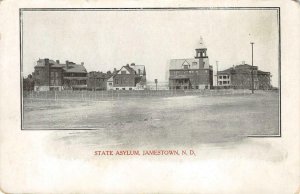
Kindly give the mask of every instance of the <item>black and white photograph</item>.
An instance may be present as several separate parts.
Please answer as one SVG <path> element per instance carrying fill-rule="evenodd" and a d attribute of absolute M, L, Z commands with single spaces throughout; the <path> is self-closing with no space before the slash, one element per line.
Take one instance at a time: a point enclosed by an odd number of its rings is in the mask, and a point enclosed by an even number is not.
<path fill-rule="evenodd" d="M 39 3 L 33 1 L 29 4 L 1 2 L 0 7 L 0 21 L 8 27 L 0 33 L 1 88 L 1 123 L 0 178 L 0 189 L 6 193 L 203 193 L 207 194 L 264 193 L 280 194 L 299 193 L 299 166 L 300 158 L 296 148 L 300 141 L 296 108 L 299 104 L 295 96 L 299 95 L 296 64 L 299 60 L 299 55 L 295 54 L 300 44 L 295 35 L 300 31 L 295 18 L 290 20 L 292 13 L 299 13 L 295 2 L 286 4 L 276 0 L 276 3 L 258 1 L 246 3 L 229 1 L 225 3 L 184 2 L 145 3 L 128 1 L 120 2 L 72 1 Z"/>
<path fill-rule="evenodd" d="M 216 143 L 238 141 L 249 136 L 280 136 L 280 37 L 279 8 L 221 8 L 169 9 L 120 9 L 65 9 L 61 10 L 51 9 L 20 9 L 21 19 L 23 96 L 22 100 L 23 108 L 22 129 L 53 129 L 57 130 L 72 129 L 91 129 L 90 137 L 84 137 L 86 141 L 129 146 L 150 145 L 190 145 L 206 143 Z M 72 132 L 72 138 L 82 138 L 82 131 L 77 134 Z"/>

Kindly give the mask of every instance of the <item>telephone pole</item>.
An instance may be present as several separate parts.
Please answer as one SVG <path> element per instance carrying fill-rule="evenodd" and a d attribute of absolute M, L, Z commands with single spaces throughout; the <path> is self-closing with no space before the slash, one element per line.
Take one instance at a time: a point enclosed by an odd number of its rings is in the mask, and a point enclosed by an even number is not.
<path fill-rule="evenodd" d="M 217 73 L 217 87 L 218 85 L 218 61 L 216 61 Z"/>
<path fill-rule="evenodd" d="M 252 84 L 251 83 L 252 87 L 252 95 L 254 92 L 254 84 L 253 71 L 253 46 L 254 42 L 249 43 L 251 44 L 252 50 L 252 68 L 251 72 Z"/>

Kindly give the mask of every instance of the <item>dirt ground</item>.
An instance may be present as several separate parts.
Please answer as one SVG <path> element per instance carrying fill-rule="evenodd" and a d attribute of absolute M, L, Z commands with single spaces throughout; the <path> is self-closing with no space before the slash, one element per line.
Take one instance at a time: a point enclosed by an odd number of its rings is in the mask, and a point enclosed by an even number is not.
<path fill-rule="evenodd" d="M 159 146 L 189 145 L 189 146 L 198 144 L 236 142 L 250 135 L 279 135 L 279 102 L 278 93 L 272 92 L 258 92 L 253 95 L 249 94 L 242 95 L 208 96 L 193 96 L 146 98 L 128 99 L 105 101 L 67 101 L 41 100 L 24 99 L 23 129 L 92 129 L 90 130 L 64 131 L 60 137 L 63 141 L 80 142 L 87 144 L 116 146 L 124 146 L 131 147 L 153 145 Z"/>

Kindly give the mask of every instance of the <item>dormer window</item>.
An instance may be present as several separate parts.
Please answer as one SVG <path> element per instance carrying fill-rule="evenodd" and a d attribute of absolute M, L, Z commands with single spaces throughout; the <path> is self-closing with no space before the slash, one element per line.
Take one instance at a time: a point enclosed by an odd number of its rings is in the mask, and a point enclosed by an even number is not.
<path fill-rule="evenodd" d="M 184 69 L 186 70 L 190 68 L 189 67 L 188 65 L 184 65 Z"/>

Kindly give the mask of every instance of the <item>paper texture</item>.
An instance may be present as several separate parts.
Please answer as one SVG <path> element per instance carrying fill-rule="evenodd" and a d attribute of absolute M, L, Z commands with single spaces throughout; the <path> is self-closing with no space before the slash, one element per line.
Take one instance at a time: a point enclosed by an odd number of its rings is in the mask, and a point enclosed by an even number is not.
<path fill-rule="evenodd" d="M 300 184 L 299 65 L 299 29 L 300 19 L 299 3 L 295 1 L 217 1 L 211 2 L 197 1 L 167 1 L 163 2 L 145 1 L 100 1 L 63 1 L 59 2 L 41 1 L 1 1 L 0 6 L 0 73 L 1 80 L 0 117 L 0 188 L 3 193 L 228 193 L 299 193 Z"/>

